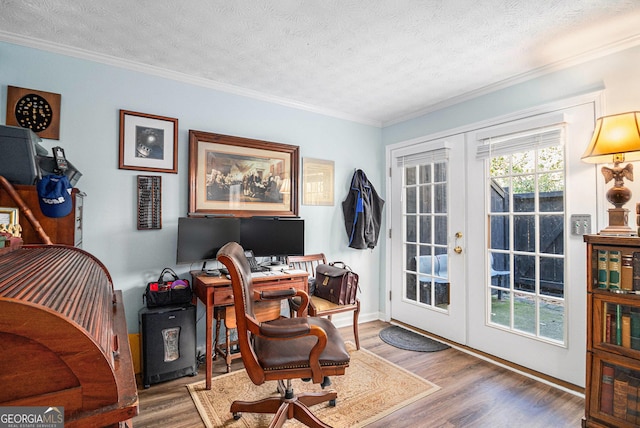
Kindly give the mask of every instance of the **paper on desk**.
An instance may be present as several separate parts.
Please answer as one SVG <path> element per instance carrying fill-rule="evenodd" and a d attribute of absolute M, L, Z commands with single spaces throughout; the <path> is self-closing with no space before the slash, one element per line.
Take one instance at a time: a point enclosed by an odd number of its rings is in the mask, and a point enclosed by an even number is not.
<path fill-rule="evenodd" d="M 252 272 L 251 275 L 252 279 L 253 278 L 268 276 L 263 272 Z"/>
<path fill-rule="evenodd" d="M 307 273 L 307 271 L 299 269 L 289 269 L 282 271 L 289 274 L 303 274 Z"/>

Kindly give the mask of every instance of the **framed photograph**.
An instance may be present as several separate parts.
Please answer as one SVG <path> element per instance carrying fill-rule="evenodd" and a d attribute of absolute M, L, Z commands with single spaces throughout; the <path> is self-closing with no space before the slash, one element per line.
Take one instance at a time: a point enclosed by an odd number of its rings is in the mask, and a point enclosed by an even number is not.
<path fill-rule="evenodd" d="M 120 110 L 120 135 L 119 158 L 119 169 L 125 169 L 158 172 L 177 173 L 177 149 L 178 119 Z"/>
<path fill-rule="evenodd" d="M 189 215 L 205 215 L 209 214 L 232 215 L 241 217 L 260 216 L 298 216 L 298 177 L 299 147 L 290 145 L 232 136 L 189 130 Z"/>
<path fill-rule="evenodd" d="M 334 162 L 329 160 L 324 160 L 308 158 L 303 158 L 302 163 L 302 204 L 307 205 L 311 205 L 334 206 Z"/>

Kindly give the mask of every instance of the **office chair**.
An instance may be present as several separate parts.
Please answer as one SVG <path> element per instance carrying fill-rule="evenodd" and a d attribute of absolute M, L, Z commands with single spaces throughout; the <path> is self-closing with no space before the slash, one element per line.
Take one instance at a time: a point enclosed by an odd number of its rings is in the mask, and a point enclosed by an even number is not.
<path fill-rule="evenodd" d="M 309 406 L 328 401 L 330 405 L 335 405 L 337 394 L 334 390 L 296 395 L 291 385 L 291 379 L 311 380 L 314 384 L 325 383 L 329 376 L 343 375 L 349 364 L 350 356 L 339 333 L 330 321 L 324 318 L 302 316 L 308 304 L 308 295 L 302 290 L 264 291 L 254 294 L 250 268 L 241 245 L 231 241 L 219 250 L 216 258 L 226 266 L 231 277 L 240 351 L 247 374 L 253 383 L 258 385 L 271 380 L 278 380 L 278 389 L 281 393 L 281 397 L 270 397 L 254 402 L 234 401 L 230 409 L 235 419 L 239 419 L 242 412 L 271 413 L 275 415 L 270 427 L 281 427 L 287 419 L 296 419 L 310 427 L 330 427 L 322 422 L 309 410 Z M 297 318 L 285 318 L 263 323 L 257 321 L 254 314 L 254 301 L 259 300 L 287 298 L 298 295 L 302 302 Z"/>

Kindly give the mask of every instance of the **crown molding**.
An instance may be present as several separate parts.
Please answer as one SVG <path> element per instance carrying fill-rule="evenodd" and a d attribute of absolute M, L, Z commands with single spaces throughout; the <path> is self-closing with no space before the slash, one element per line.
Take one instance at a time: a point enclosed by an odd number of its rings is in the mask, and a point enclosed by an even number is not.
<path fill-rule="evenodd" d="M 335 110 L 312 105 L 281 97 L 277 97 L 260 92 L 182 73 L 107 55 L 101 54 L 40 39 L 5 32 L 0 30 L 0 41 L 80 59 L 87 60 L 132 71 L 156 76 L 192 85 L 279 105 L 286 107 L 318 114 L 361 124 L 381 128 L 382 121 L 359 116 Z"/>
<path fill-rule="evenodd" d="M 411 113 L 386 121 L 363 117 L 331 109 L 321 107 L 240 87 L 193 76 L 178 72 L 115 57 L 25 36 L 20 36 L 0 30 L 0 41 L 104 64 L 137 72 L 151 75 L 240 96 L 326 116 L 375 127 L 382 128 L 404 122 L 490 93 L 558 71 L 609 55 L 627 49 L 640 45 L 640 34 L 631 36 L 575 55 L 498 82 L 447 99 Z"/>
<path fill-rule="evenodd" d="M 475 90 L 450 98 L 414 112 L 389 121 L 383 121 L 382 126 L 383 128 L 425 115 L 493 92 L 555 72 L 575 66 L 631 48 L 640 45 L 640 33 L 618 41 L 607 44 L 535 69 Z"/>

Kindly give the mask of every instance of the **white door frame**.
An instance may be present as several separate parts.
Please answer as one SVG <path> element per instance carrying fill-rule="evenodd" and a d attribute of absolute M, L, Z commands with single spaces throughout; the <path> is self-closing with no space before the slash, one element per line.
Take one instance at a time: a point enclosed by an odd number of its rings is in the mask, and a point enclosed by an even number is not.
<path fill-rule="evenodd" d="M 545 113 L 587 103 L 594 103 L 596 118 L 601 115 L 603 100 L 603 91 L 598 91 L 555 102 L 518 112 L 463 126 L 455 129 L 443 131 L 438 133 L 393 144 L 386 147 L 386 165 L 387 171 L 391 170 L 393 150 L 418 144 L 422 142 L 445 138 L 448 136 L 480 130 L 480 129 L 530 117 L 541 113 Z M 606 206 L 604 202 L 604 185 L 596 167 L 591 167 L 592 171 L 586 174 L 594 174 L 596 186 L 594 199 L 596 203 L 587 213 L 592 215 L 592 233 L 597 232 L 602 224 Z M 390 297 L 392 274 L 390 267 L 386 272 L 384 292 L 384 298 L 385 308 L 384 313 L 386 321 L 390 321 L 392 315 Z M 478 234 L 471 233 L 472 229 L 478 227 L 478 221 L 485 222 L 484 218 L 477 220 L 465 214 L 465 229 L 470 232 L 466 234 L 467 239 L 465 243 L 467 248 L 481 244 L 469 242 L 478 239 Z M 391 267 L 391 243 L 388 238 L 386 249 L 386 266 Z M 387 226 L 391 228 L 392 220 L 391 207 L 387 205 Z M 387 195 L 391 195 L 391 178 L 387 175 L 386 185 Z M 473 258 L 473 253 L 466 260 L 467 279 L 470 275 L 472 270 L 467 269 Z M 567 212 L 567 219 L 574 212 L 569 206 Z M 581 346 L 580 343 L 569 343 L 569 346 Z M 584 381 L 575 381 L 579 385 L 583 385 Z M 469 295 L 467 291 L 466 299 L 468 304 Z M 579 257 L 573 253 L 572 257 Z M 568 187 L 574 183 L 568 183 Z M 468 284 L 464 287 L 468 289 Z"/>

